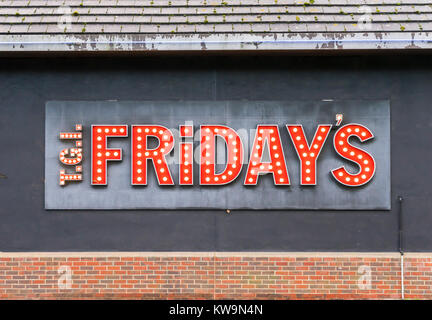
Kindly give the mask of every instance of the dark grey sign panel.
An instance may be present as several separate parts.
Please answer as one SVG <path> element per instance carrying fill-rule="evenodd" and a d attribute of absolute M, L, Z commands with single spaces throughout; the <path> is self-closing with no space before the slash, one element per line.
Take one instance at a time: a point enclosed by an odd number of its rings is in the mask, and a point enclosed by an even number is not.
<path fill-rule="evenodd" d="M 100 101 L 96 102 L 80 101 L 51 101 L 46 104 L 45 209 L 251 209 L 376 210 L 390 210 L 390 102 L 381 100 L 363 100 L 359 101 L 148 101 Z M 274 186 L 272 174 L 260 175 L 257 186 L 243 186 L 247 165 L 247 160 L 239 177 L 231 183 L 223 186 L 199 186 L 199 164 L 194 164 L 194 186 L 179 186 L 178 164 L 174 161 L 178 155 L 175 151 L 168 157 L 169 166 L 176 185 L 160 187 L 157 182 L 153 167 L 148 165 L 148 186 L 131 186 L 131 138 L 108 138 L 108 148 L 121 148 L 123 152 L 123 161 L 108 163 L 108 186 L 92 186 L 90 182 L 91 167 L 91 124 L 159 124 L 176 131 L 180 125 L 193 123 L 198 138 L 199 125 L 210 124 L 226 125 L 239 132 L 244 144 L 246 161 L 253 142 L 254 130 L 258 124 L 277 124 L 279 128 L 291 186 Z M 376 163 L 376 172 L 372 180 L 364 186 L 354 188 L 341 185 L 331 176 L 331 170 L 343 165 L 354 174 L 358 170 L 355 164 L 339 156 L 334 150 L 332 141 L 335 130 L 331 131 L 317 162 L 317 186 L 300 186 L 300 163 L 286 128 L 286 124 L 303 124 L 307 139 L 311 141 L 318 124 L 335 124 L 335 115 L 341 113 L 345 116 L 342 125 L 349 123 L 358 123 L 370 128 L 375 138 L 363 143 L 352 137 L 351 143 L 374 156 Z M 59 139 L 59 133 L 73 131 L 75 124 L 83 124 L 83 182 L 70 182 L 64 186 L 59 186 L 59 172 L 62 168 L 73 173 L 72 167 L 62 165 L 58 159 L 61 149 L 74 147 L 70 142 Z M 224 143 L 217 143 L 217 154 L 220 169 L 224 167 Z M 194 140 L 195 151 L 199 150 L 199 139 Z"/>

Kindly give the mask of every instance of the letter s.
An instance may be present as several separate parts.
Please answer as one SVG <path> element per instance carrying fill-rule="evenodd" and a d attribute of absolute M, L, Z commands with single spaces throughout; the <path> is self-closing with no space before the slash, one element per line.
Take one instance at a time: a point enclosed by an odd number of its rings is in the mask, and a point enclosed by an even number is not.
<path fill-rule="evenodd" d="M 375 173 L 376 165 L 374 158 L 370 154 L 365 151 L 355 147 L 349 143 L 349 138 L 352 136 L 356 136 L 362 142 L 368 141 L 374 137 L 371 131 L 365 126 L 358 124 L 347 124 L 339 129 L 335 134 L 333 143 L 336 152 L 344 158 L 353 162 L 359 166 L 359 170 L 356 174 L 352 174 L 347 171 L 344 166 L 338 168 L 331 171 L 334 178 L 340 183 L 346 186 L 357 187 L 368 183 L 373 177 Z"/>

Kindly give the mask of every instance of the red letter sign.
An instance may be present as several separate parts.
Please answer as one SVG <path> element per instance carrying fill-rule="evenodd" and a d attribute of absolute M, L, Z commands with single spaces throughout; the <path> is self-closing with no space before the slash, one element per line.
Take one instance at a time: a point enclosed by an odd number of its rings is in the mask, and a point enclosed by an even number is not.
<path fill-rule="evenodd" d="M 201 128 L 201 147 L 200 151 L 201 155 L 200 168 L 200 184 L 205 185 L 222 185 L 233 181 L 239 174 L 242 168 L 243 160 L 243 147 L 241 139 L 237 133 L 232 129 L 228 127 L 219 125 L 203 125 Z M 218 174 L 215 173 L 215 144 L 216 136 L 221 136 L 225 141 L 227 145 L 227 165 L 224 171 Z"/>
<path fill-rule="evenodd" d="M 92 125 L 92 180 L 91 185 L 107 185 L 107 161 L 122 161 L 122 149 L 107 149 L 107 137 L 128 137 L 128 125 Z"/>
<path fill-rule="evenodd" d="M 172 185 L 174 184 L 165 156 L 170 153 L 174 146 L 174 138 L 171 131 L 166 127 L 158 125 L 132 125 L 132 185 L 147 185 L 147 161 L 148 159 L 152 160 L 156 173 L 159 185 Z M 149 136 L 157 138 L 160 144 L 154 149 L 148 149 L 147 139 Z"/>
<path fill-rule="evenodd" d="M 357 174 L 351 174 L 347 172 L 344 166 L 332 170 L 332 174 L 337 181 L 347 186 L 356 187 L 365 184 L 371 180 L 374 175 L 376 166 L 374 158 L 368 153 L 351 145 L 348 140 L 351 136 L 355 136 L 359 138 L 362 143 L 374 137 L 370 130 L 365 126 L 358 124 L 349 124 L 340 128 L 336 133 L 334 137 L 334 147 L 337 153 L 343 157 L 356 163 L 360 169 Z"/>
<path fill-rule="evenodd" d="M 300 180 L 302 185 L 316 185 L 316 162 L 331 129 L 331 125 L 319 125 L 316 131 L 311 145 L 308 144 L 302 125 L 287 125 L 288 131 L 295 148 L 300 161 L 301 167 Z"/>
<path fill-rule="evenodd" d="M 180 185 L 193 185 L 193 142 L 180 142 L 180 156 L 179 181 Z M 193 125 L 180 125 L 180 137 L 185 138 L 193 138 Z"/>
<path fill-rule="evenodd" d="M 275 185 L 289 185 L 290 183 L 286 166 L 284 154 L 277 125 L 258 125 L 257 128 L 253 146 L 251 153 L 247 172 L 244 184 L 247 185 L 257 185 L 258 175 L 262 173 L 272 173 Z M 268 147 L 271 161 L 269 162 L 262 162 L 263 150 L 266 143 Z"/>

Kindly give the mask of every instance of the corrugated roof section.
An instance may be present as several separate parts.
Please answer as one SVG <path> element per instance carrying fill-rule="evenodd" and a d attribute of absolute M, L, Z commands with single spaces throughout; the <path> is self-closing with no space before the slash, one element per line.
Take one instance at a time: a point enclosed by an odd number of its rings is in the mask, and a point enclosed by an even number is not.
<path fill-rule="evenodd" d="M 0 0 L 0 51 L 23 50 L 41 51 L 52 50 L 239 50 L 243 49 L 254 50 L 339 49 L 412 48 L 432 48 L 432 0 L 306 0 L 302 1 L 284 0 L 86 0 Z"/>

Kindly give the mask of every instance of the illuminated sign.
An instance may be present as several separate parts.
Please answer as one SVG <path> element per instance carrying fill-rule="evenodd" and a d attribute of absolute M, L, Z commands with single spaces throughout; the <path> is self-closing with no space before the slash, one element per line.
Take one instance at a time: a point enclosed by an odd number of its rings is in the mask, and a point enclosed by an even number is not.
<path fill-rule="evenodd" d="M 67 173 L 64 169 L 60 170 L 60 185 L 65 185 L 69 181 L 82 181 L 82 166 L 80 165 L 83 159 L 82 154 L 82 133 L 79 131 L 82 131 L 82 125 L 78 124 L 74 127 L 77 132 L 60 132 L 60 139 L 65 140 L 71 140 L 75 141 L 75 148 L 66 148 L 61 150 L 59 155 L 59 159 L 62 164 L 66 166 L 75 166 L 75 173 Z"/>
<path fill-rule="evenodd" d="M 200 129 L 199 185 L 224 185 L 232 182 L 240 175 L 244 162 L 244 146 L 241 138 L 235 130 L 223 125 L 202 125 Z M 160 125 L 132 125 L 131 148 L 131 185 L 147 185 L 147 173 L 151 162 L 159 185 L 175 185 L 166 157 L 174 149 L 174 136 L 172 130 Z M 275 185 L 284 186 L 291 185 L 278 125 L 257 125 L 243 185 L 256 185 L 260 175 L 271 174 Z M 350 187 L 359 187 L 369 182 L 374 175 L 376 166 L 374 158 L 367 152 L 352 145 L 348 140 L 353 136 L 364 142 L 373 138 L 372 132 L 366 127 L 360 124 L 347 124 L 335 131 L 333 143 L 334 149 L 340 156 L 357 164 L 359 169 L 355 173 L 351 173 L 342 166 L 331 171 L 337 182 Z M 108 161 L 122 161 L 122 148 L 108 148 L 108 138 L 128 138 L 128 125 L 91 125 L 91 185 L 108 185 Z M 317 185 L 317 161 L 333 125 L 319 124 L 310 144 L 307 139 L 302 124 L 286 125 L 286 126 L 300 162 L 300 185 Z M 65 173 L 65 169 L 60 171 L 60 185 L 65 185 L 66 181 L 82 181 L 82 169 L 79 165 L 82 161 L 82 133 L 60 133 L 60 139 L 75 139 L 77 148 L 64 149 L 60 151 L 60 162 L 65 165 L 74 165 L 76 173 Z M 194 144 L 180 142 L 179 147 L 179 185 L 193 185 Z M 216 173 L 216 136 L 222 137 L 225 144 L 227 163 L 222 172 Z M 193 126 L 180 126 L 180 137 L 193 137 L 194 132 Z M 149 149 L 147 141 L 150 137 L 158 139 L 157 147 Z M 270 161 L 263 161 L 263 156 L 266 151 Z M 81 130 L 81 124 L 75 126 Z M 337 119 L 339 125 L 342 119 Z"/>
<path fill-rule="evenodd" d="M 174 209 L 178 208 L 267 209 L 390 209 L 389 107 L 386 101 L 366 102 L 271 102 L 52 102 L 47 104 L 47 123 L 46 209 Z M 52 154 L 57 145 L 57 165 L 53 167 Z M 54 169 L 57 173 L 57 188 L 51 183 Z M 349 202 L 352 196 L 356 198 L 352 206 Z M 73 126 L 76 131 L 68 131 Z"/>

